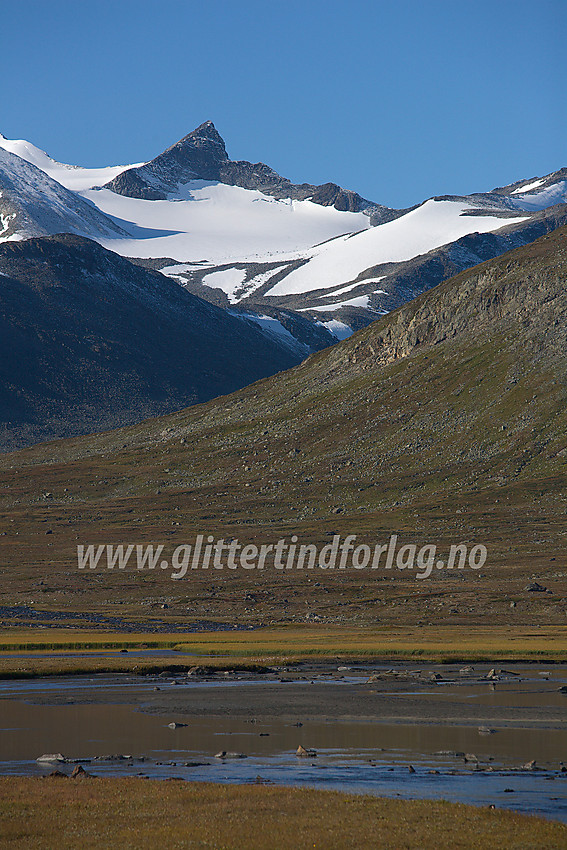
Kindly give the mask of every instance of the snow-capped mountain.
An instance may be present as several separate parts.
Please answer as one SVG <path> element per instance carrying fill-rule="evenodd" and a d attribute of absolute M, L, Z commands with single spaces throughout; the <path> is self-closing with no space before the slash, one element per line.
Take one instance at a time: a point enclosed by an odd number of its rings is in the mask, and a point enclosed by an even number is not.
<path fill-rule="evenodd" d="M 491 191 L 464 196 L 437 196 L 409 210 L 392 210 L 335 185 L 294 184 L 264 164 L 230 160 L 224 142 L 211 122 L 206 122 L 148 163 L 88 170 L 58 163 L 28 142 L 0 139 L 0 148 L 30 165 L 14 191 L 0 172 L 2 240 L 67 230 L 97 239 L 103 246 L 172 277 L 192 292 L 225 307 L 278 319 L 281 311 L 301 311 L 339 338 L 459 271 L 531 241 L 567 221 L 567 168 L 542 178 L 530 178 Z M 47 209 L 57 210 L 51 229 L 47 214 L 34 219 L 26 209 L 37 204 L 41 196 Z M 55 199 L 53 181 L 69 194 Z M 41 186 L 38 170 L 52 179 Z M 15 196 L 20 198 L 20 209 L 16 209 Z M 71 197 L 80 209 L 72 208 Z"/>
<path fill-rule="evenodd" d="M 76 192 L 68 189 L 42 169 L 2 147 L 3 137 L 0 141 L 0 241 L 17 240 L 43 235 L 51 235 L 58 232 L 69 232 L 97 239 L 108 238 L 124 239 L 128 234 L 89 201 Z"/>
<path fill-rule="evenodd" d="M 258 190 L 264 194 L 280 199 L 307 200 L 322 206 L 332 206 L 338 210 L 356 212 L 364 210 L 369 215 L 388 217 L 392 211 L 366 200 L 356 193 L 342 188 L 331 182 L 318 186 L 310 184 L 294 184 L 263 163 L 253 164 L 247 161 L 233 161 L 229 159 L 224 141 L 211 121 L 207 121 L 148 163 L 123 170 L 107 184 L 113 191 L 127 196 L 151 200 L 167 200 L 171 194 L 176 194 L 181 186 L 195 180 L 216 181 L 250 190 Z"/>
<path fill-rule="evenodd" d="M 41 150 L 26 140 L 9 140 L 0 133 L 0 148 L 19 157 L 43 171 L 66 188 L 77 192 L 100 185 L 115 178 L 118 174 L 127 169 L 137 167 L 130 165 L 104 167 L 100 168 L 84 168 L 77 166 L 64 164 L 54 160 Z"/>

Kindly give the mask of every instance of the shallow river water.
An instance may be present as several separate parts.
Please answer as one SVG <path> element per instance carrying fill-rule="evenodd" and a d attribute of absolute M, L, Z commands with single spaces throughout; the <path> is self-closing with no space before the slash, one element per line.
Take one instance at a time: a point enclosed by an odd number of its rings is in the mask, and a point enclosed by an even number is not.
<path fill-rule="evenodd" d="M 269 679 L 243 677 L 194 681 L 178 676 L 169 681 L 147 676 L 97 676 L 0 682 L 0 774 L 40 775 L 58 769 L 69 774 L 78 762 L 95 775 L 141 775 L 153 778 L 180 777 L 189 780 L 221 782 L 273 782 L 411 798 L 436 798 L 515 809 L 567 822 L 567 772 L 562 770 L 562 761 L 567 761 L 567 724 L 496 725 L 490 733 L 470 724 L 383 722 L 379 719 L 304 717 L 296 722 L 280 717 L 217 716 L 204 712 L 199 716 L 186 716 L 177 709 L 168 713 L 147 713 L 157 686 L 162 693 L 175 684 L 175 699 L 203 697 L 221 688 L 238 702 L 239 686 L 267 687 Z M 490 707 L 523 706 L 556 710 L 557 717 L 567 718 L 567 696 L 558 690 L 567 680 L 565 667 L 551 670 L 528 669 L 520 681 L 504 682 L 495 693 L 488 690 L 485 683 L 448 684 L 416 692 L 421 700 L 460 700 Z M 335 689 L 366 681 L 367 671 L 354 671 L 340 679 L 329 677 L 328 688 Z M 36 759 L 46 753 L 62 753 L 66 762 L 41 762 Z M 299 757 L 295 753 L 299 745 L 317 752 L 315 756 Z M 222 751 L 246 757 L 216 757 Z M 521 767 L 535 758 L 535 770 Z M 286 688 L 285 684 L 272 680 L 271 687 Z M 170 728 L 171 722 L 188 724 Z"/>

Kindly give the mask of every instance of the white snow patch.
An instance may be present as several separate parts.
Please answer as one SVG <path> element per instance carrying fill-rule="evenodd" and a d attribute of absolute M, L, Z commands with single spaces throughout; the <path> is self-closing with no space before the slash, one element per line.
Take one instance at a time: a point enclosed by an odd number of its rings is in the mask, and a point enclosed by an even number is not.
<path fill-rule="evenodd" d="M 340 289 L 336 290 L 329 295 L 333 296 L 343 294 L 348 292 L 364 284 L 376 283 L 383 279 L 386 276 L 380 276 L 382 277 L 365 279 L 348 285 Z"/>
<path fill-rule="evenodd" d="M 186 263 L 184 264 L 177 264 L 159 269 L 160 273 L 171 278 L 184 285 L 188 282 L 184 274 L 185 273 L 191 271 L 200 270 L 202 271 L 211 265 L 207 263 Z"/>
<path fill-rule="evenodd" d="M 335 303 L 307 308 L 302 308 L 297 312 L 307 312 L 310 310 L 323 312 L 328 311 L 335 311 L 346 306 L 351 306 L 367 308 L 369 309 L 369 300 L 370 296 L 364 295 L 347 300 Z"/>
<path fill-rule="evenodd" d="M 4 233 L 9 229 L 10 223 L 16 216 L 16 213 L 8 214 L 4 214 L 0 213 L 0 237 Z"/>
<path fill-rule="evenodd" d="M 185 272 L 196 270 L 201 270 L 209 265 L 208 263 L 186 263 L 182 264 L 177 264 L 161 268 L 159 272 L 167 276 L 177 276 Z"/>
<path fill-rule="evenodd" d="M 331 332 L 337 340 L 343 340 L 349 337 L 353 334 L 353 330 L 347 324 L 335 319 L 324 322 L 316 322 L 316 325 L 324 327 Z"/>
<path fill-rule="evenodd" d="M 242 284 L 246 276 L 246 271 L 242 269 L 231 268 L 229 269 L 213 272 L 203 277 L 202 282 L 205 285 L 212 288 L 218 288 L 225 292 L 231 301 L 234 293 Z"/>
<path fill-rule="evenodd" d="M 530 191 L 542 185 L 545 180 L 542 178 L 522 186 L 512 191 L 510 194 L 514 195 L 515 194 L 522 194 Z"/>
<path fill-rule="evenodd" d="M 429 200 L 416 209 L 397 219 L 356 234 L 336 239 L 325 245 L 318 246 L 310 252 L 311 260 L 288 275 L 266 294 L 271 295 L 298 294 L 332 286 L 355 279 L 369 267 L 384 263 L 404 261 L 425 253 L 474 232 L 488 232 L 510 225 L 509 219 L 492 216 L 461 215 L 470 207 L 462 202 Z M 528 219 L 523 217 L 514 219 L 515 224 Z"/>
<path fill-rule="evenodd" d="M 239 313 L 231 311 L 233 316 L 250 320 L 259 325 L 262 330 L 269 335 L 276 338 L 294 351 L 306 355 L 312 352 L 310 347 L 296 339 L 280 321 L 273 317 L 249 313 Z"/>

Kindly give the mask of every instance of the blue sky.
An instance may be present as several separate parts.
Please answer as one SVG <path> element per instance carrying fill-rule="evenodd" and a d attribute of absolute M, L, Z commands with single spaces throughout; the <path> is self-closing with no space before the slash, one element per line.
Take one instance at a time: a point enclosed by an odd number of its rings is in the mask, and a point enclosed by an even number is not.
<path fill-rule="evenodd" d="M 116 164 L 150 159 L 206 119 L 214 120 L 232 158 L 265 162 L 296 182 L 336 182 L 378 202 L 402 208 L 434 194 L 466 193 L 549 172 L 567 165 L 566 51 L 567 3 L 563 0 L 349 0 L 239 0 L 111 0 L 20 0 L 2 3 L 1 17 L 3 82 L 0 91 L 0 131 L 9 138 L 28 138 L 56 159 L 82 165 Z"/>

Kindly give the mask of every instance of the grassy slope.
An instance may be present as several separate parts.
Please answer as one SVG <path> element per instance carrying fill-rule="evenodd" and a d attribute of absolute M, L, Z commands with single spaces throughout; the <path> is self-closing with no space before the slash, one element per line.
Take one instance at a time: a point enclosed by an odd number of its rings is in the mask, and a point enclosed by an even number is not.
<path fill-rule="evenodd" d="M 314 613 L 327 623 L 374 624 L 564 623 L 567 610 L 565 536 L 566 516 L 567 392 L 565 346 L 567 322 L 565 227 L 537 242 L 457 276 L 332 349 L 317 354 L 297 368 L 210 403 L 117 432 L 37 447 L 3 458 L 0 467 L 0 518 L 7 535 L 2 539 L 0 603 L 33 602 L 40 608 L 93 609 L 134 617 L 184 620 L 205 619 L 258 623 L 300 622 Z M 296 532 L 302 542 L 323 545 L 333 532 L 357 534 L 359 542 L 384 542 L 396 531 L 403 543 L 434 543 L 446 551 L 451 543 L 486 543 L 490 555 L 482 574 L 441 572 L 422 582 L 401 571 L 288 573 L 204 572 L 175 583 L 165 574 L 130 571 L 79 573 L 76 568 L 76 542 L 163 542 L 172 548 L 202 533 L 267 544 Z M 554 594 L 529 593 L 523 589 L 530 578 L 539 578 Z M 163 600 L 170 605 L 166 615 L 158 607 Z"/>
<path fill-rule="evenodd" d="M 507 812 L 432 801 L 401 801 L 310 790 L 143 781 L 138 779 L 95 779 L 91 780 L 23 779 L 11 777 L 0 779 L 0 833 L 3 845 L 15 848 L 57 848 L 64 846 L 91 848 L 191 848 L 302 848 L 401 848 L 427 850 L 493 850 L 494 846 L 514 850 L 557 850 L 567 844 L 567 828 L 563 825 Z"/>

